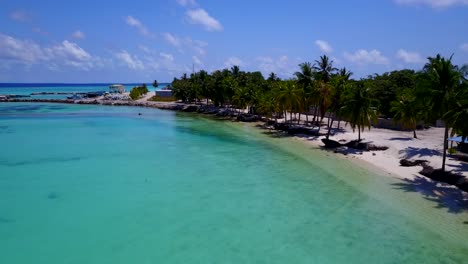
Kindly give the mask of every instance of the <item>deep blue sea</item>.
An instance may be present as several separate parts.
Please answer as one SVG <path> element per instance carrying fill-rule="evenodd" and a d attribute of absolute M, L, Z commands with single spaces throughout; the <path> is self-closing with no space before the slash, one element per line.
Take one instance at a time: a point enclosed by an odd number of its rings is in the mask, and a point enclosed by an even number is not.
<path fill-rule="evenodd" d="M 65 99 L 68 95 L 58 94 L 50 95 L 31 95 L 32 93 L 49 92 L 60 92 L 71 93 L 86 92 L 109 91 L 110 83 L 86 84 L 71 84 L 49 83 L 0 83 L 0 95 L 10 94 L 17 95 L 29 95 L 33 98 L 40 99 Z M 149 90 L 153 91 L 161 89 L 167 86 L 169 83 L 161 83 L 157 88 L 153 87 L 152 84 L 146 84 Z M 127 84 L 123 84 L 126 88 L 127 91 L 130 91 L 133 87 L 141 85 L 141 83 L 131 83 Z"/>

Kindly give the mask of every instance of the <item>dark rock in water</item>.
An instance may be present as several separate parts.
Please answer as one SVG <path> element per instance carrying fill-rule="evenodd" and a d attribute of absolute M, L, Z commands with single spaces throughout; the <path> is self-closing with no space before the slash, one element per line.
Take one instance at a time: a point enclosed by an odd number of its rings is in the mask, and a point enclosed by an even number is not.
<path fill-rule="evenodd" d="M 237 118 L 238 121 L 245 122 L 255 122 L 260 121 L 260 117 L 256 115 L 250 114 L 240 114 Z"/>
<path fill-rule="evenodd" d="M 428 162 L 427 160 L 416 160 L 412 161 L 407 159 L 401 159 L 400 161 L 400 165 L 404 167 L 410 167 L 415 166 L 422 165 Z"/>
<path fill-rule="evenodd" d="M 139 116 L 143 115 L 141 114 L 143 113 L 138 113 Z"/>
<path fill-rule="evenodd" d="M 325 144 L 325 148 L 337 148 L 342 146 L 343 145 L 339 142 L 329 139 L 324 138 L 320 140 Z"/>
<path fill-rule="evenodd" d="M 47 196 L 47 198 L 53 200 L 58 198 L 60 196 L 55 192 L 50 192 Z"/>
<path fill-rule="evenodd" d="M 187 112 L 197 112 L 199 108 L 198 106 L 194 105 L 187 105 L 183 107 L 182 110 L 182 111 Z"/>
<path fill-rule="evenodd" d="M 277 123 L 273 120 L 267 120 L 266 122 L 266 126 L 273 126 Z"/>

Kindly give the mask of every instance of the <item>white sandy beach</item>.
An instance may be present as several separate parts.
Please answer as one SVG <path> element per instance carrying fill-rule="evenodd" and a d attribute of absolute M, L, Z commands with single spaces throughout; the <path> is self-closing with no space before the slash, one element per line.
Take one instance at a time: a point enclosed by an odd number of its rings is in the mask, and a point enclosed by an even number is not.
<path fill-rule="evenodd" d="M 399 131 L 384 129 L 373 128 L 369 131 L 367 128 L 361 135 L 363 142 L 369 142 L 376 145 L 389 147 L 389 149 L 384 151 L 376 151 L 352 153 L 347 155 L 357 158 L 380 168 L 391 174 L 391 176 L 402 179 L 413 179 L 421 176 L 418 172 L 422 169 L 421 166 L 409 167 L 401 167 L 399 161 L 404 158 L 413 160 L 418 159 L 428 160 L 430 166 L 436 168 L 440 168 L 442 164 L 442 160 L 443 138 L 444 128 L 433 128 L 417 131 L 418 138 L 414 140 L 412 132 Z M 462 174 L 468 177 L 468 163 L 459 161 L 454 157 L 447 153 L 446 170 Z M 354 133 L 349 125 L 345 127 L 343 121 L 341 128 L 343 132 L 339 132 L 335 135 L 331 135 L 330 138 L 337 141 L 343 140 L 347 142 L 351 140 L 355 140 L 358 136 L 357 131 Z M 315 146 L 324 146 L 320 139 L 303 138 L 297 138 Z M 321 128 L 325 132 L 326 128 Z"/>

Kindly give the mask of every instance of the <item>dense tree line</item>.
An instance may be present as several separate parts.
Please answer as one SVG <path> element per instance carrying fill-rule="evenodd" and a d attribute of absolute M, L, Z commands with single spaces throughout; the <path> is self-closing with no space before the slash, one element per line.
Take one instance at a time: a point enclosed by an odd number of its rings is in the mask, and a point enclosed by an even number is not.
<path fill-rule="evenodd" d="M 238 66 L 209 73 L 203 70 L 189 75 L 185 74 L 179 78 L 175 78 L 171 85 L 175 98 L 187 103 L 196 102 L 228 107 L 240 112 L 245 110 L 249 113 L 262 115 L 276 121 L 280 118 L 289 125 L 302 123 L 301 116 L 305 116 L 304 125 L 319 126 L 328 114 L 328 137 L 335 121 L 339 123 L 343 121 L 348 122 L 354 130 L 358 129 L 358 141 L 361 133 L 366 126 L 370 129 L 372 123 L 376 121 L 377 117 L 390 118 L 413 131 L 413 136 L 417 138 L 416 129 L 419 122 L 428 125 L 440 120 L 445 123 L 444 146 L 447 150 L 447 138 L 451 129 L 453 134 L 468 136 L 468 66 L 460 68 L 452 63 L 452 57 L 444 58 L 439 55 L 430 58 L 421 71 L 403 70 L 394 71 L 380 75 L 376 74 L 359 80 L 351 79 L 353 73 L 345 68 L 339 69 L 335 68 L 331 59 L 324 55 L 313 63 L 306 62 L 299 65 L 299 69 L 294 75 L 294 79 L 282 80 L 273 72 L 265 79 L 261 72 L 243 72 Z M 444 155 L 443 169 L 445 169 L 445 150 Z"/>

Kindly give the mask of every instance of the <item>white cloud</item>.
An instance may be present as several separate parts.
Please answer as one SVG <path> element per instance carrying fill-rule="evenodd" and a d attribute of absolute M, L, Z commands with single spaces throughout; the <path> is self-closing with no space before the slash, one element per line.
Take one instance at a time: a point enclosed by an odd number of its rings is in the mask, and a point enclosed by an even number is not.
<path fill-rule="evenodd" d="M 406 5 L 425 5 L 429 6 L 433 8 L 443 8 L 455 6 L 460 5 L 468 5 L 468 0 L 395 0 L 396 3 Z"/>
<path fill-rule="evenodd" d="M 87 70 L 101 65 L 102 63 L 100 57 L 94 57 L 89 53 L 75 43 L 65 40 L 61 43 L 48 47 L 42 47 L 38 44 L 29 40 L 21 40 L 0 33 L 0 62 L 9 64 L 13 63 L 22 64 L 28 66 L 35 64 L 42 64 L 49 68 L 58 69 L 63 65 L 76 67 L 82 70 Z"/>
<path fill-rule="evenodd" d="M 116 58 L 119 60 L 129 68 L 133 70 L 143 70 L 146 68 L 145 67 L 142 61 L 137 58 L 139 57 L 129 54 L 126 50 L 122 50 L 122 51 L 115 53 Z"/>
<path fill-rule="evenodd" d="M 193 63 L 199 65 L 203 65 L 202 61 L 196 56 L 192 56 L 192 59 Z"/>
<path fill-rule="evenodd" d="M 266 57 L 258 57 L 255 59 L 258 63 L 258 67 L 265 76 L 273 72 L 278 75 L 284 77 L 290 77 L 293 73 L 293 72 L 300 60 L 300 57 L 292 61 L 288 56 L 284 55 L 277 58 L 276 59 L 268 56 Z"/>
<path fill-rule="evenodd" d="M 463 43 L 465 44 L 460 45 L 460 49 L 465 52 L 468 52 L 468 43 Z"/>
<path fill-rule="evenodd" d="M 184 43 L 184 44 L 195 52 L 199 55 L 202 56 L 206 55 L 206 52 L 205 47 L 208 46 L 208 43 L 198 40 L 194 40 L 190 38 L 185 38 Z"/>
<path fill-rule="evenodd" d="M 165 60 L 169 62 L 173 62 L 174 60 L 174 58 L 172 54 L 168 53 L 161 52 L 159 55 Z"/>
<path fill-rule="evenodd" d="M 32 14 L 31 16 L 30 12 L 23 10 L 16 10 L 10 13 L 10 18 L 18 22 L 27 22 L 31 20 L 32 18 Z"/>
<path fill-rule="evenodd" d="M 72 34 L 72 36 L 73 38 L 78 39 L 83 39 L 85 38 L 85 34 L 82 31 L 78 30 L 76 31 Z"/>
<path fill-rule="evenodd" d="M 137 28 L 140 34 L 147 37 L 153 37 L 153 35 L 142 22 L 137 19 L 131 16 L 127 16 L 125 19 L 125 21 L 129 26 Z"/>
<path fill-rule="evenodd" d="M 37 63 L 48 59 L 46 54 L 40 46 L 33 41 L 16 39 L 10 36 L 6 35 L 0 33 L 0 60 L 9 61 L 30 65 L 31 64 Z"/>
<path fill-rule="evenodd" d="M 204 9 L 198 8 L 199 9 L 188 10 L 186 13 L 189 22 L 193 24 L 197 24 L 201 25 L 208 31 L 222 31 L 223 27 L 220 22 L 208 14 Z"/>
<path fill-rule="evenodd" d="M 369 51 L 362 49 L 359 50 L 352 54 L 345 52 L 344 55 L 345 59 L 346 59 L 351 62 L 358 64 L 379 64 L 384 65 L 389 64 L 389 59 L 386 57 L 382 55 L 380 51 L 374 49 L 374 50 Z"/>
<path fill-rule="evenodd" d="M 197 5 L 197 2 L 194 0 L 177 0 L 177 3 L 182 6 L 184 7 L 189 6 L 193 6 Z"/>
<path fill-rule="evenodd" d="M 166 41 L 172 45 L 176 47 L 179 47 L 181 44 L 181 42 L 179 38 L 175 36 L 170 33 L 166 32 L 167 33 L 163 33 L 163 36 Z"/>
<path fill-rule="evenodd" d="M 410 52 L 403 49 L 399 49 L 397 53 L 397 58 L 405 62 L 405 63 L 412 64 L 420 63 L 424 62 L 424 60 L 419 53 L 415 52 Z"/>
<path fill-rule="evenodd" d="M 323 40 L 316 40 L 315 43 L 319 48 L 322 52 L 326 53 L 330 53 L 334 50 L 333 49 L 329 44 L 329 43 Z"/>
<path fill-rule="evenodd" d="M 239 58 L 234 56 L 227 59 L 224 64 L 224 67 L 229 68 L 233 66 L 244 66 L 244 62 Z"/>

